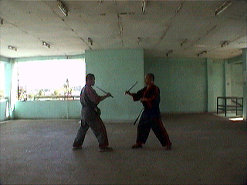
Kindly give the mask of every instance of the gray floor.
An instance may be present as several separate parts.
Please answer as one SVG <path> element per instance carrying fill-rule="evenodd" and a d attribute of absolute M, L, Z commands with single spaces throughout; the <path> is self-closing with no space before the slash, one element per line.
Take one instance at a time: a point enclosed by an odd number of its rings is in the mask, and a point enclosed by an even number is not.
<path fill-rule="evenodd" d="M 189 114 L 185 115 L 166 115 L 164 118 L 166 127 L 173 143 L 173 151 L 165 151 L 160 145 L 152 132 L 150 135 L 148 141 L 144 148 L 140 150 L 133 150 L 129 147 L 134 143 L 136 135 L 136 127 L 129 123 L 106 123 L 108 133 L 111 146 L 115 148 L 113 153 L 102 153 L 98 152 L 97 141 L 90 130 L 87 134 L 83 149 L 78 151 L 72 151 L 71 146 L 79 125 L 76 120 L 22 120 L 10 121 L 0 124 L 0 137 L 1 141 L 0 158 L 1 165 L 0 170 L 2 184 L 114 184 L 241 184 L 245 183 L 247 158 L 247 130 L 246 126 L 243 122 L 233 123 L 221 118 L 208 114 Z"/>

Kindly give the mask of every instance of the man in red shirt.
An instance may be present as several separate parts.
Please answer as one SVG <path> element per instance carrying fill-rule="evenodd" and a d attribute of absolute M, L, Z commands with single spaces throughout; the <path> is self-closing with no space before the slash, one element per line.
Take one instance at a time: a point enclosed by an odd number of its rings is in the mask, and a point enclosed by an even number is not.
<path fill-rule="evenodd" d="M 81 115 L 81 125 L 79 129 L 76 137 L 73 144 L 73 149 L 80 149 L 82 146 L 86 133 L 89 128 L 90 127 L 95 135 L 99 143 L 99 151 L 102 152 L 108 151 L 112 151 L 112 148 L 107 145 L 109 145 L 108 140 L 106 129 L 104 124 L 100 117 L 100 110 L 97 106 L 98 104 L 106 98 L 112 96 L 110 95 L 112 94 L 108 93 L 104 96 L 99 96 L 96 92 L 92 87 L 95 83 L 95 76 L 92 74 L 88 74 L 86 77 L 86 85 L 82 88 L 80 96 L 80 101 L 82 106 Z"/>
<path fill-rule="evenodd" d="M 163 147 L 167 147 L 165 148 L 170 151 L 172 143 L 170 141 L 169 137 L 161 119 L 160 111 L 159 107 L 160 99 L 160 91 L 158 87 L 154 84 L 154 74 L 150 73 L 146 75 L 145 80 L 146 86 L 142 89 L 136 93 L 129 93 L 131 92 L 127 91 L 124 93 L 132 96 L 134 101 L 141 101 L 144 107 L 144 110 L 142 114 L 138 125 L 137 132 L 137 137 L 136 144 L 132 146 L 133 149 L 138 148 L 142 148 L 142 145 L 145 144 L 149 134 L 151 128 L 160 142 Z"/>

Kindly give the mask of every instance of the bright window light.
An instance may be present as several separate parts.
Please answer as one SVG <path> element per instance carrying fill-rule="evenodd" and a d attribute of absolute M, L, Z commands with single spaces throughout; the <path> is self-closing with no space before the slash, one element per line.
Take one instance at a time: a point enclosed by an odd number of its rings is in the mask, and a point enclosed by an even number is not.
<path fill-rule="evenodd" d="M 2 62 L 0 62 L 0 100 L 3 99 L 4 99 L 4 90 L 5 86 L 4 88 L 5 84 L 5 77 L 4 73 L 5 75 L 4 70 L 4 63 Z"/>
<path fill-rule="evenodd" d="M 19 100 L 31 100 L 36 98 L 34 97 L 49 96 L 79 96 L 81 88 L 85 85 L 85 77 L 86 73 L 85 64 L 85 60 L 81 59 L 69 59 L 67 60 L 58 60 L 42 61 L 20 62 L 18 64 L 18 84 Z"/>

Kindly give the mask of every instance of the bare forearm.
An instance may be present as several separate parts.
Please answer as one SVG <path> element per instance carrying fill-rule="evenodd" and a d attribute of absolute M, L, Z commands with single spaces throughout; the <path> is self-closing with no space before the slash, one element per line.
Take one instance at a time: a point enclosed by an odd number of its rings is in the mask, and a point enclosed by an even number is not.
<path fill-rule="evenodd" d="M 111 97 L 113 96 L 109 93 L 103 96 L 100 96 L 100 101 L 102 101 L 107 98 L 111 96 Z"/>
<path fill-rule="evenodd" d="M 106 94 L 105 96 L 100 96 L 100 101 L 102 101 L 107 98 Z"/>

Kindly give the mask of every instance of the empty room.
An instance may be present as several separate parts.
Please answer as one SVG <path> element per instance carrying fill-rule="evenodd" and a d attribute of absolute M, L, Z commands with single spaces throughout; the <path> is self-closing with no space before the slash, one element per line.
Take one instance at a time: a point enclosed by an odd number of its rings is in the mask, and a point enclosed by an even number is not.
<path fill-rule="evenodd" d="M 188 1 L 110 0 L 73 1 L 69 0 L 42 0 L 36 1 L 0 0 L 0 184 L 178 184 L 247 184 L 247 6 L 247 2 L 243 0 Z"/>

